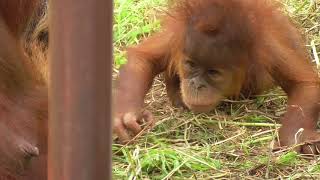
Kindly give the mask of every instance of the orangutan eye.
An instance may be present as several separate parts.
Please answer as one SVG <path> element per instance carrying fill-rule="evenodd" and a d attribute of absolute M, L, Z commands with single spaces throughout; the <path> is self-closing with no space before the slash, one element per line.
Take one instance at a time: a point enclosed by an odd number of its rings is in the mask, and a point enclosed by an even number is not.
<path fill-rule="evenodd" d="M 208 75 L 213 76 L 221 74 L 219 73 L 221 72 L 216 69 L 211 69 L 207 71 Z"/>

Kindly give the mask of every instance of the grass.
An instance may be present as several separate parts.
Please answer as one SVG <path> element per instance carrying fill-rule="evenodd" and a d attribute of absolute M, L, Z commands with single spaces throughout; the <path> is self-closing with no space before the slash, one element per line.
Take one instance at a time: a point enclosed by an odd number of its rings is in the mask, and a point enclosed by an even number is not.
<path fill-rule="evenodd" d="M 115 23 L 114 28 L 114 36 L 115 58 L 115 64 L 117 69 L 118 67 L 126 62 L 125 57 L 123 51 L 123 47 L 131 44 L 135 44 L 139 42 L 139 40 L 156 30 L 160 27 L 159 21 L 157 21 L 157 14 L 159 14 L 161 10 L 161 5 L 163 6 L 165 1 L 163 0 L 115 0 L 115 14 L 114 19 Z"/>
<path fill-rule="evenodd" d="M 253 99 L 236 101 L 226 100 L 215 110 L 208 114 L 194 114 L 190 112 L 174 108 L 169 104 L 161 77 L 155 80 L 153 87 L 146 99 L 146 108 L 152 111 L 157 121 L 155 128 L 139 137 L 133 145 L 122 146 L 117 144 L 113 144 L 113 173 L 114 179 L 209 179 L 318 179 L 320 175 L 320 165 L 318 156 L 312 157 L 303 156 L 289 150 L 275 153 L 270 150 L 275 145 L 273 139 L 277 137 L 276 130 L 279 126 L 279 117 L 284 113 L 287 99 L 285 95 L 279 88 Z M 137 43 L 142 39 L 158 29 L 160 25 L 157 18 L 165 7 L 165 0 L 116 0 L 115 7 L 114 41 L 115 51 L 115 74 L 121 64 L 125 63 L 124 51 L 126 46 Z M 316 0 L 284 0 L 283 2 L 288 13 L 296 22 L 302 26 L 308 40 L 306 45 L 315 64 L 319 65 L 320 45 L 320 3 Z"/>

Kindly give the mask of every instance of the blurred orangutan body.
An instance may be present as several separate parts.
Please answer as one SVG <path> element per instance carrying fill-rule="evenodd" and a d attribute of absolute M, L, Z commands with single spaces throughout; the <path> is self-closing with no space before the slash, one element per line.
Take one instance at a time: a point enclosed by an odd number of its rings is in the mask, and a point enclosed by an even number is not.
<path fill-rule="evenodd" d="M 22 47 L 21 39 L 32 16 L 39 3 L 37 0 L 2 0 L 0 4 L 0 85 L 0 157 L 0 179 L 9 180 L 16 180 L 20 179 L 25 180 L 46 180 L 47 138 L 47 124 L 48 98 L 46 85 L 39 82 L 39 78 L 34 66 L 26 55 Z"/>

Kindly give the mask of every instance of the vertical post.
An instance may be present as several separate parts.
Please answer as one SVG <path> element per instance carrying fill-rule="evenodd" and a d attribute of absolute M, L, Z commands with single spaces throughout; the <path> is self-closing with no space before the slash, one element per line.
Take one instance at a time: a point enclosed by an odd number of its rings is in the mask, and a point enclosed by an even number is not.
<path fill-rule="evenodd" d="M 48 168 L 48 180 L 104 180 L 111 179 L 111 169 L 110 165 L 111 159 L 111 81 L 112 47 L 112 0 L 51 0 L 49 5 L 50 35 L 50 41 L 49 48 L 50 58 L 49 113 L 49 145 Z"/>

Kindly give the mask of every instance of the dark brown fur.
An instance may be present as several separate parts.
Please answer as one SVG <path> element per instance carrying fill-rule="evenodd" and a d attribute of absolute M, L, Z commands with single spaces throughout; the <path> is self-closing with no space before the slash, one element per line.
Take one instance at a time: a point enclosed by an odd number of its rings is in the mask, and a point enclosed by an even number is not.
<path fill-rule="evenodd" d="M 270 88 L 275 84 L 281 86 L 288 96 L 288 104 L 287 113 L 281 118 L 282 126 L 279 132 L 281 146 L 287 146 L 296 143 L 311 142 L 311 145 L 303 145 L 296 149 L 300 152 L 318 154 L 316 147 L 320 146 L 320 137 L 316 130 L 316 126 L 319 110 L 319 102 L 320 94 L 319 79 L 311 64 L 304 46 L 304 41 L 294 24 L 281 12 L 276 4 L 270 0 L 179 0 L 174 2 L 165 18 L 162 30 L 148 38 L 140 44 L 128 49 L 128 63 L 121 69 L 115 100 L 115 110 L 114 131 L 122 141 L 127 141 L 131 138 L 129 132 L 138 133 L 141 129 L 139 122 L 144 118 L 149 121 L 153 121 L 152 115 L 142 110 L 145 95 L 149 89 L 155 76 L 161 72 L 165 73 L 168 95 L 174 105 L 186 106 L 191 110 L 204 112 L 213 109 L 222 98 L 237 96 L 241 93 L 249 95 L 258 94 Z M 299 136 L 295 136 L 301 127 L 304 131 Z"/>

